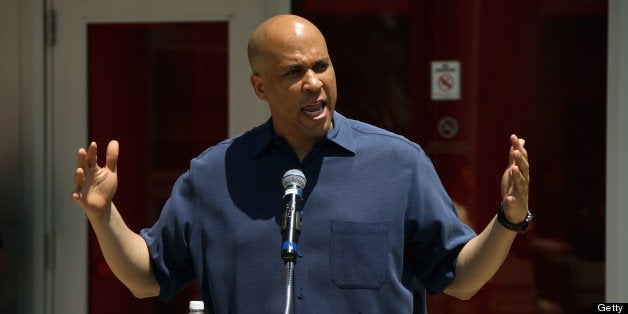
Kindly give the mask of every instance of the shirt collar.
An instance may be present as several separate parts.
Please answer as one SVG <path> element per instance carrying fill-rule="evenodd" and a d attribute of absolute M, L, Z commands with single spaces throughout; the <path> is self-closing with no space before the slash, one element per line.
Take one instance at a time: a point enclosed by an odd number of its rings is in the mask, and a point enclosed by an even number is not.
<path fill-rule="evenodd" d="M 333 142 L 339 146 L 355 155 L 355 143 L 354 139 L 351 125 L 351 121 L 339 113 L 334 111 L 333 122 L 333 126 L 326 135 L 327 139 Z"/>
<path fill-rule="evenodd" d="M 333 114 L 333 127 L 328 131 L 323 140 L 328 140 L 345 149 L 355 155 L 355 142 L 353 138 L 352 129 L 350 124 L 350 120 L 339 113 L 335 111 Z M 255 156 L 260 155 L 266 148 L 269 145 L 274 141 L 278 140 L 279 136 L 274 131 L 272 125 L 272 116 L 263 124 L 254 129 L 253 143 L 254 147 L 253 151 Z"/>

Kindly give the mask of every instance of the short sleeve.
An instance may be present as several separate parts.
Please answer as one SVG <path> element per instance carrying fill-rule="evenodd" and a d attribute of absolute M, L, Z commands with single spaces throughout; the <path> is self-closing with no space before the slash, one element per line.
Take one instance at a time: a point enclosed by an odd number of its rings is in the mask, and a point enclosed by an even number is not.
<path fill-rule="evenodd" d="M 167 302 L 182 288 L 196 277 L 189 249 L 189 234 L 193 220 L 192 213 L 195 207 L 196 197 L 190 172 L 187 172 L 178 179 L 173 187 L 172 193 L 163 208 L 158 221 L 150 228 L 141 230 L 140 234 L 146 241 L 149 251 L 154 275 L 160 286 L 160 298 Z"/>
<path fill-rule="evenodd" d="M 456 263 L 459 252 L 466 243 L 476 235 L 474 231 L 463 223 L 459 219 L 453 202 L 445 190 L 429 158 L 428 158 L 421 149 L 411 184 L 409 208 L 407 212 L 406 257 L 410 263 L 415 276 L 421 281 L 429 293 L 436 293 L 441 292 L 454 280 Z"/>

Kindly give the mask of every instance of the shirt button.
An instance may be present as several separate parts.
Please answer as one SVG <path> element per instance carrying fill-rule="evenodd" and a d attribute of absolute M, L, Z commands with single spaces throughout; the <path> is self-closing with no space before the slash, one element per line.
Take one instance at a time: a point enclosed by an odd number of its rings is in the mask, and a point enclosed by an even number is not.
<path fill-rule="evenodd" d="M 297 256 L 300 258 L 303 257 L 304 254 L 302 250 L 300 250 L 297 252 Z"/>
<path fill-rule="evenodd" d="M 297 294 L 297 298 L 300 300 L 302 300 L 304 298 L 304 294 L 303 290 L 299 290 Z"/>

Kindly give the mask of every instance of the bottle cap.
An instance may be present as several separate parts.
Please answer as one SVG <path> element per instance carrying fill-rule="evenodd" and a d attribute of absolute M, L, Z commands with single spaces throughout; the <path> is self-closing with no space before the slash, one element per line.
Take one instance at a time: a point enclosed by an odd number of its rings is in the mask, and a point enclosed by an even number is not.
<path fill-rule="evenodd" d="M 204 302 L 202 301 L 190 301 L 189 305 L 189 309 L 192 310 L 204 310 Z"/>

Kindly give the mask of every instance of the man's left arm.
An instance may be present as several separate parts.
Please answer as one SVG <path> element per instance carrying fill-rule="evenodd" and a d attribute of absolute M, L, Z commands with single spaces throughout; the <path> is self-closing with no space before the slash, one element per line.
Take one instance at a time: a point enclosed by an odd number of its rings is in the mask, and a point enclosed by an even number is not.
<path fill-rule="evenodd" d="M 480 289 L 497 271 L 507 256 L 517 232 L 507 228 L 499 222 L 496 215 L 484 230 L 464 246 L 457 259 L 455 278 L 443 292 L 461 299 L 468 299 L 477 293 Z M 501 187 L 503 216 L 512 226 L 528 220 L 528 203 L 529 171 L 528 154 L 524 147 L 525 141 L 512 134 L 510 138 L 511 145 L 509 153 L 509 164 L 502 177 Z"/>

